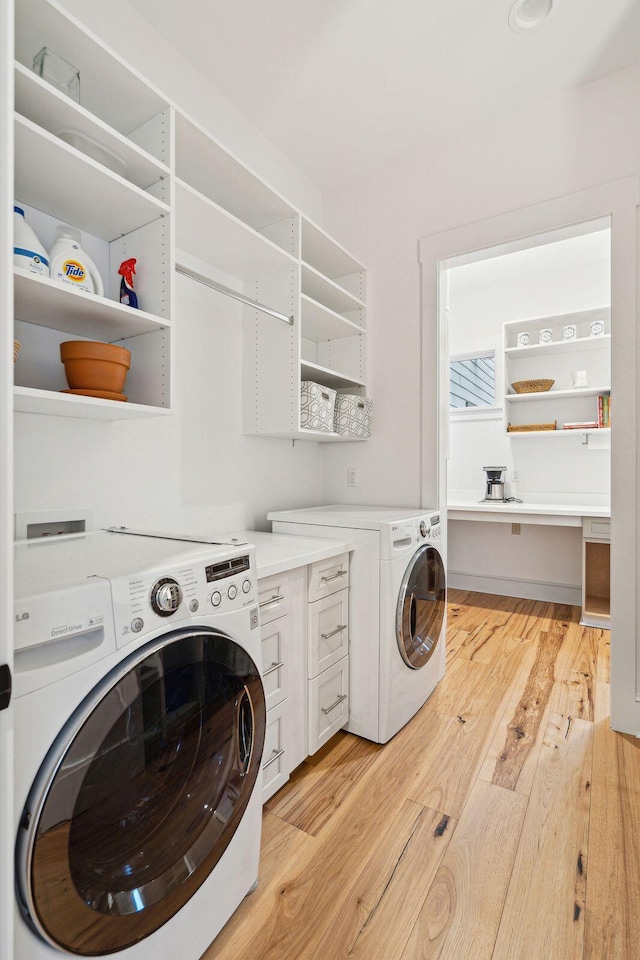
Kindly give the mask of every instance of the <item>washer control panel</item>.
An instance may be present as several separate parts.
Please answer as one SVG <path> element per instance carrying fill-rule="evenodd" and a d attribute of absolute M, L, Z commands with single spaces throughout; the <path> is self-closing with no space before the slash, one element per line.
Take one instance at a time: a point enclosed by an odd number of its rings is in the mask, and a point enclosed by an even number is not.
<path fill-rule="evenodd" d="M 257 603 L 257 584 L 252 553 L 237 554 L 218 558 L 204 556 L 202 562 L 193 562 L 171 569 L 146 571 L 135 577 L 111 580 L 117 645 L 122 646 L 162 626 L 206 617 L 216 613 L 222 614 L 253 606 Z"/>

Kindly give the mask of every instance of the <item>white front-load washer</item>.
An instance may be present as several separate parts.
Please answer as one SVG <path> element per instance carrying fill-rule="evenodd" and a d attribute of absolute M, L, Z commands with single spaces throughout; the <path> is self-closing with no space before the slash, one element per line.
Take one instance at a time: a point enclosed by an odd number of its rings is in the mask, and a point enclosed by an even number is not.
<path fill-rule="evenodd" d="M 101 532 L 49 541 L 24 541 L 16 545 L 14 713 L 15 722 L 16 904 L 15 960 L 55 960 L 63 954 L 136 960 L 198 960 L 257 879 L 261 824 L 261 759 L 265 729 L 255 558 L 252 546 L 214 546 Z"/>
<path fill-rule="evenodd" d="M 417 512 L 413 509 L 346 505 L 332 505 L 323 507 L 273 512 L 268 515 L 275 533 L 349 540 L 357 545 L 351 555 L 350 573 L 349 644 L 350 667 L 348 731 L 379 743 L 385 743 L 407 723 L 427 700 L 444 674 L 446 618 L 446 561 L 440 514 L 434 511 Z"/>

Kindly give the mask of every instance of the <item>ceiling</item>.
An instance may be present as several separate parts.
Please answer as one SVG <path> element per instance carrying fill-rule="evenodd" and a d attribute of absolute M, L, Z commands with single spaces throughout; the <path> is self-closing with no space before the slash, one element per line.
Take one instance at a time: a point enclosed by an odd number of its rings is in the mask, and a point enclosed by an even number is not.
<path fill-rule="evenodd" d="M 368 169 L 380 168 L 437 143 L 460 138 L 471 129 L 640 62 L 640 0 L 556 0 L 553 15 L 538 28 L 515 34 L 507 25 L 512 0 L 276 0 L 180 0 L 129 0 L 130 5 L 148 20 L 321 189 L 355 179 Z"/>

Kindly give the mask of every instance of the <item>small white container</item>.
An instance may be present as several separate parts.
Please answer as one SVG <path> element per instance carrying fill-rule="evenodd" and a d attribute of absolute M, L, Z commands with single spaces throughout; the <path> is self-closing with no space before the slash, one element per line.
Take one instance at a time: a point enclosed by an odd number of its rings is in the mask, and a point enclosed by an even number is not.
<path fill-rule="evenodd" d="M 330 433 L 334 432 L 334 416 L 336 396 L 336 391 L 312 381 L 301 381 L 301 409 L 300 422 L 301 428 L 320 431 Z"/>
<path fill-rule="evenodd" d="M 544 328 L 540 330 L 539 337 L 539 343 L 542 344 L 551 343 L 553 339 L 553 332 L 551 328 Z"/>
<path fill-rule="evenodd" d="M 563 341 L 571 341 L 577 339 L 577 328 L 575 324 L 566 324 L 563 329 Z"/>
<path fill-rule="evenodd" d="M 372 402 L 370 398 L 355 395 L 339 394 L 336 399 L 334 429 L 338 434 L 366 439 L 371 436 L 371 424 Z"/>
<path fill-rule="evenodd" d="M 590 325 L 590 337 L 599 337 L 604 336 L 604 322 L 601 320 L 593 320 Z"/>
<path fill-rule="evenodd" d="M 517 334 L 517 346 L 520 347 L 529 346 L 531 341 L 530 334 L 529 332 L 524 331 Z"/>

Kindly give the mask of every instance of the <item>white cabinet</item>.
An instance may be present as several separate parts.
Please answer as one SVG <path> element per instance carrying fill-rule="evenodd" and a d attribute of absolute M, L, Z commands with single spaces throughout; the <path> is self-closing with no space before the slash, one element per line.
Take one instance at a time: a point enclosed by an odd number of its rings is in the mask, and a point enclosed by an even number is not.
<path fill-rule="evenodd" d="M 21 411 L 107 419 L 164 415 L 172 408 L 173 304 L 174 268 L 243 300 L 243 425 L 244 433 L 321 440 L 357 439 L 300 428 L 300 381 L 308 378 L 352 395 L 366 393 L 366 295 L 364 267 L 233 155 L 218 140 L 105 47 L 54 0 L 16 0 L 15 127 L 15 195 L 45 247 L 50 249 L 58 221 L 77 227 L 92 259 L 97 249 L 106 292 L 104 298 L 78 294 L 48 280 L 16 272 L 15 297 L 16 338 L 23 344 L 16 368 L 15 408 Z M 69 337 L 117 342 L 131 350 L 132 362 L 126 383 L 127 403 L 60 393 L 67 387 L 58 344 Z M 80 104 L 76 103 L 32 72 L 33 58 L 44 45 L 74 65 L 80 72 Z M 134 256 L 137 260 L 136 290 L 141 309 L 135 311 L 119 304 L 119 263 Z"/>
<path fill-rule="evenodd" d="M 263 750 L 263 802 L 265 802 L 288 781 L 290 774 L 289 742 L 291 727 L 287 700 L 267 711 L 264 751 Z"/>
<path fill-rule="evenodd" d="M 604 307 L 577 313 L 509 322 L 504 324 L 505 394 L 505 428 L 513 438 L 540 436 L 568 436 L 576 431 L 564 426 L 570 423 L 598 423 L 598 398 L 610 396 L 610 355 L 611 349 L 610 308 Z M 528 380 L 554 380 L 552 387 L 544 392 L 516 393 L 511 384 Z M 575 337 L 565 339 L 565 328 L 575 327 Z M 588 433 L 603 427 L 583 426 L 579 432 Z M 597 336 L 591 335 L 592 323 L 604 332 Z M 522 334 L 528 334 L 529 344 L 522 344 Z"/>
<path fill-rule="evenodd" d="M 306 625 L 304 619 L 306 600 L 306 568 L 300 568 L 258 580 L 258 588 L 262 649 L 262 674 L 267 710 L 267 732 L 263 756 L 263 802 L 267 801 L 289 778 L 290 773 L 306 757 L 306 688 L 305 647 Z"/>
<path fill-rule="evenodd" d="M 583 625 L 609 629 L 610 623 L 610 518 L 591 518 L 583 518 L 582 563 L 582 610 L 581 621 Z"/>
<path fill-rule="evenodd" d="M 349 555 L 347 554 L 314 563 L 308 567 L 308 619 L 307 636 L 308 696 L 308 754 L 313 754 L 347 723 L 349 715 L 349 655 L 348 642 L 349 590 Z"/>
<path fill-rule="evenodd" d="M 166 414 L 171 409 L 172 295 L 173 258 L 171 166 L 172 120 L 168 101 L 87 32 L 52 0 L 33 0 L 16 3 L 15 122 L 15 198 L 47 249 L 52 245 L 57 222 L 69 223 L 81 231 L 83 245 L 98 264 L 105 287 L 105 297 L 75 291 L 50 279 L 15 270 L 15 336 L 23 345 L 15 369 L 15 410 L 104 420 Z M 68 338 L 113 341 L 131 350 L 132 360 L 125 387 L 128 403 L 60 393 L 67 387 L 58 345 Z M 80 105 L 38 77 L 31 69 L 34 56 L 45 45 L 75 65 L 80 71 Z M 141 309 L 135 310 L 120 304 L 118 266 L 131 256 L 137 259 L 136 289 Z"/>

